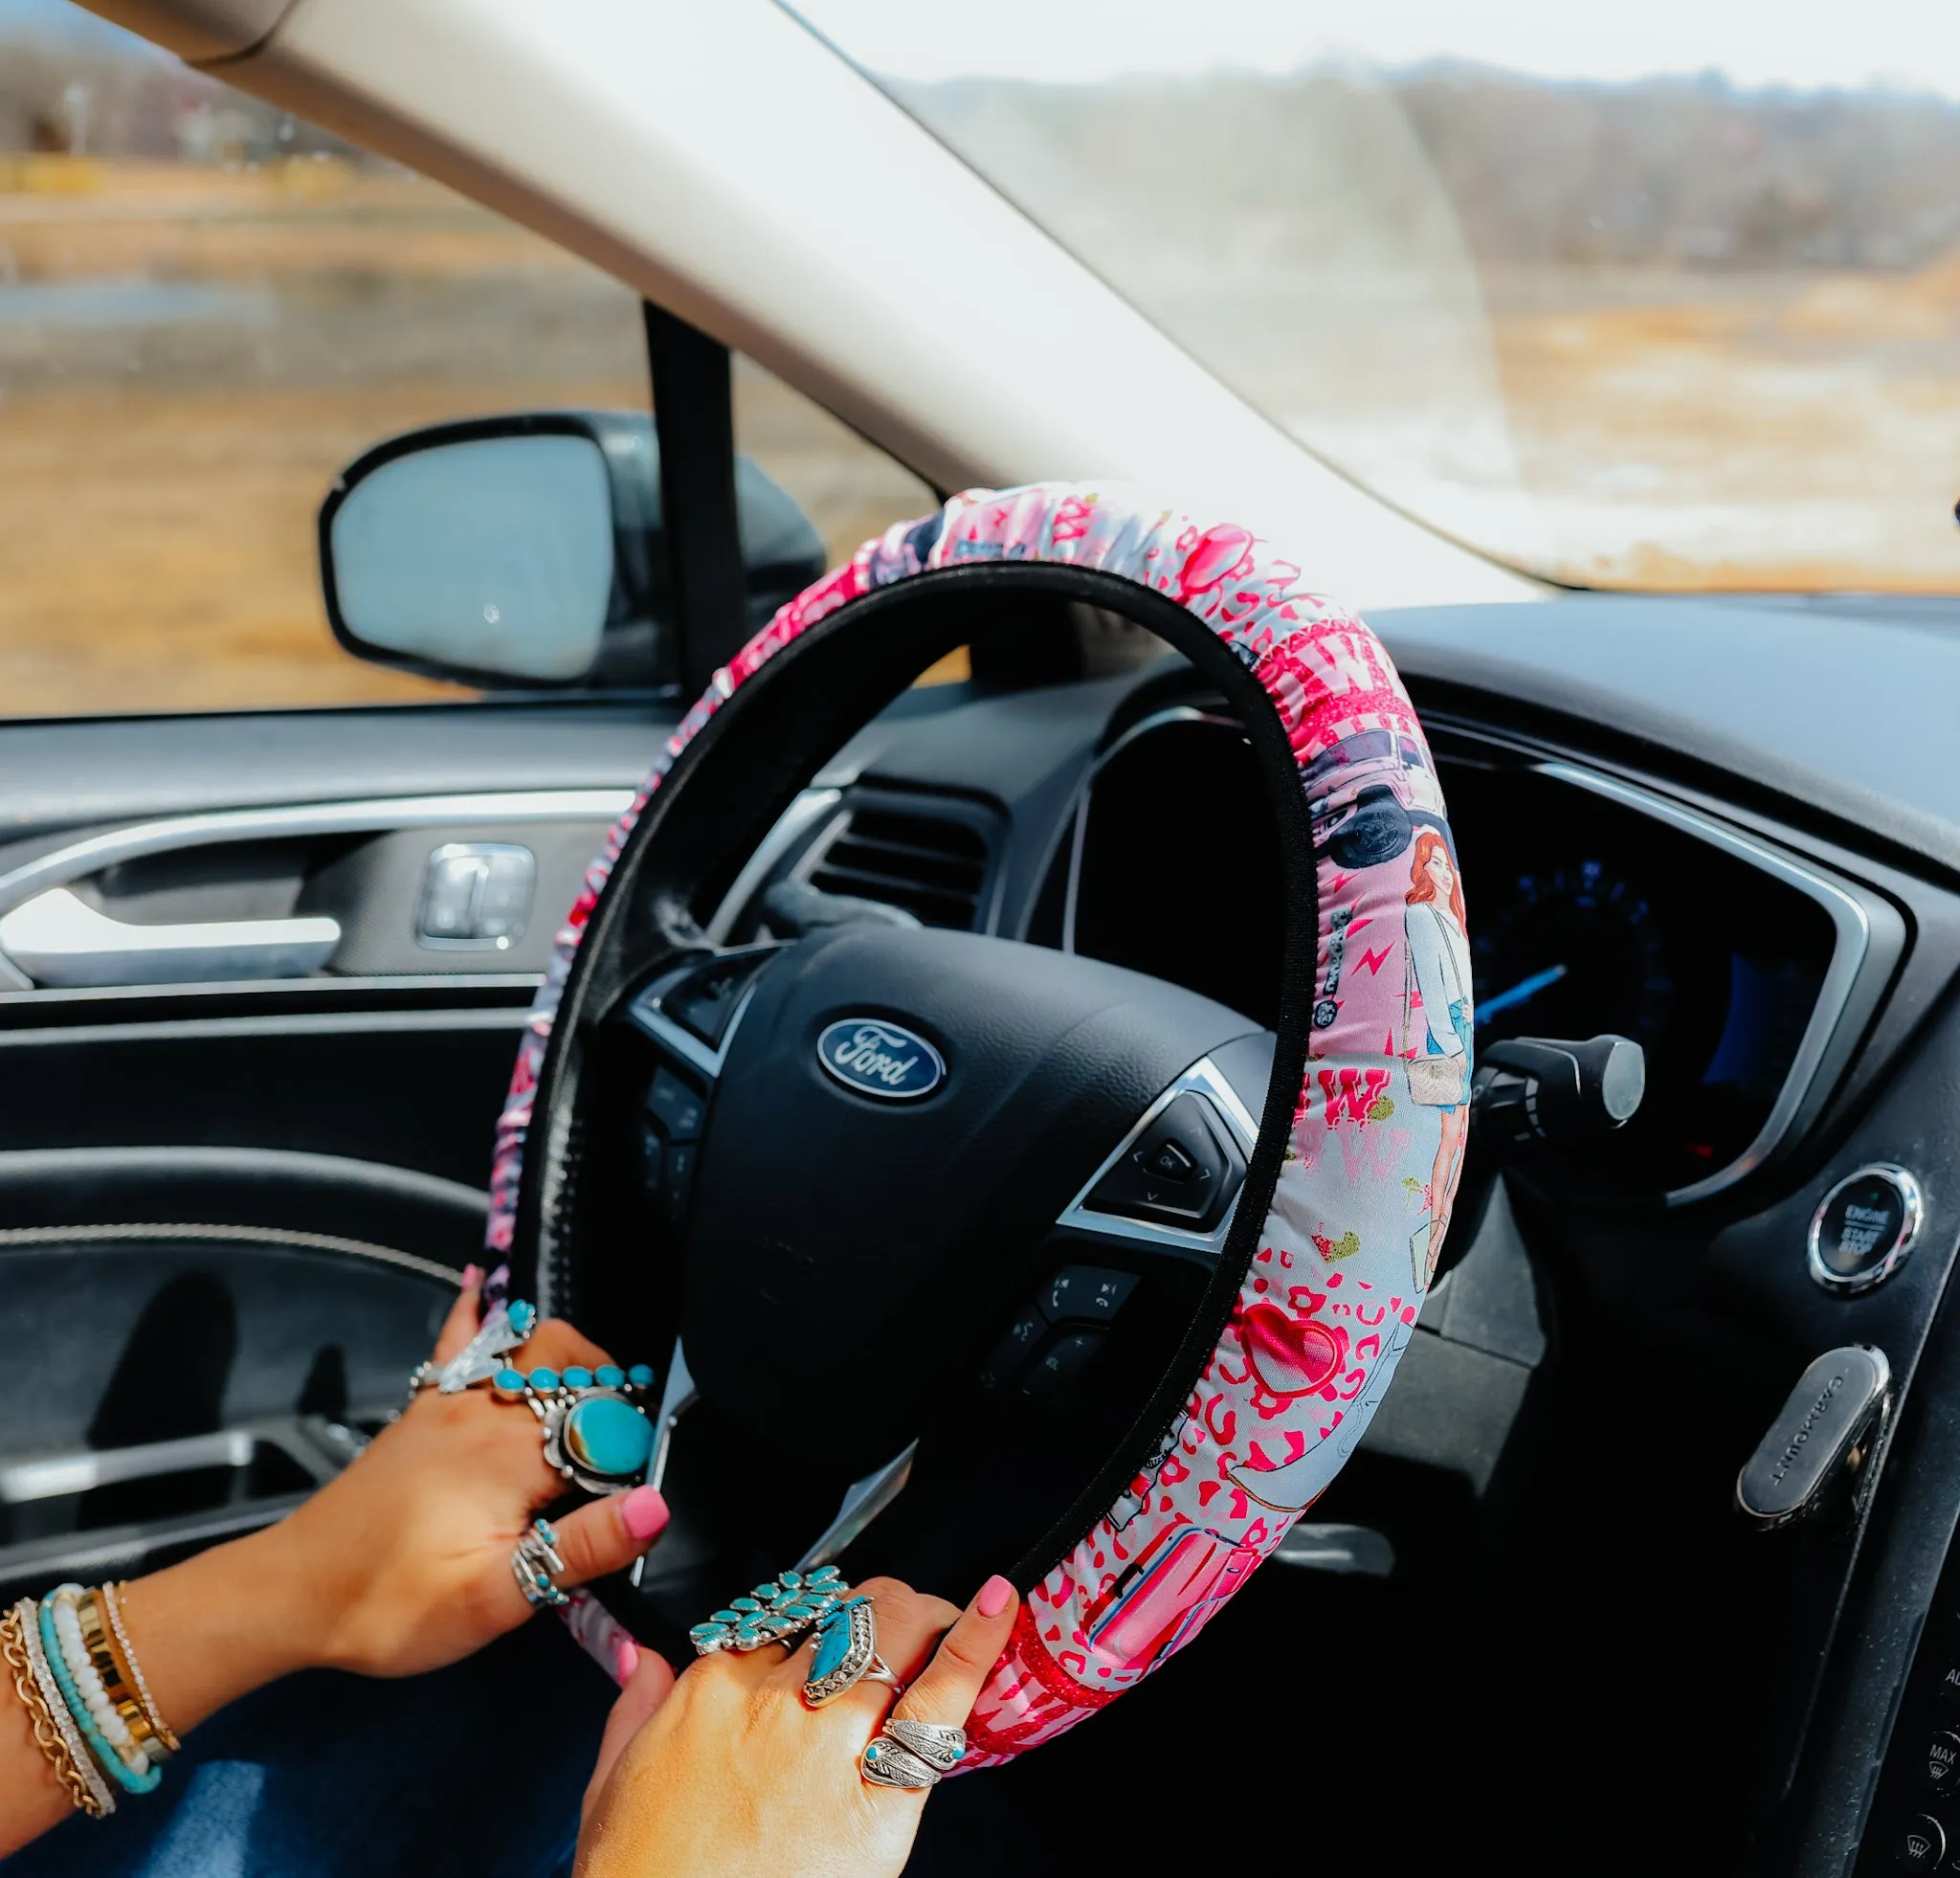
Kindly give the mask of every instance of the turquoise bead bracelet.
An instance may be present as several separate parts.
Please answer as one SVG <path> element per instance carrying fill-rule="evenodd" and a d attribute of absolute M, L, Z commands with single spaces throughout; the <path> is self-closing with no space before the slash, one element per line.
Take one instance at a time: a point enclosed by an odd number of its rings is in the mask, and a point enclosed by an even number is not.
<path fill-rule="evenodd" d="M 51 1593 L 42 1599 L 38 1612 L 38 1625 L 46 1659 L 76 1726 L 99 1766 L 125 1791 L 139 1796 L 154 1791 L 161 1781 L 160 1770 L 152 1767 L 141 1776 L 127 1766 L 96 1726 L 93 1715 L 79 1695 L 61 1649 L 53 1616 L 55 1594 Z"/>

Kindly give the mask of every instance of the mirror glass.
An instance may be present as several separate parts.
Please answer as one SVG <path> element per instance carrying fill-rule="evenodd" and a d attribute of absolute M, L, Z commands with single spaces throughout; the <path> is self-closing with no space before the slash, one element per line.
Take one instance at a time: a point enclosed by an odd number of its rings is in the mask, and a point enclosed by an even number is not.
<path fill-rule="evenodd" d="M 611 482 L 601 449 L 587 436 L 522 435 L 473 439 L 415 450 L 373 469 L 348 492 L 331 521 L 330 556 L 339 612 L 346 632 L 375 650 L 536 682 L 572 682 L 586 675 L 596 658 L 613 587 L 614 547 Z"/>

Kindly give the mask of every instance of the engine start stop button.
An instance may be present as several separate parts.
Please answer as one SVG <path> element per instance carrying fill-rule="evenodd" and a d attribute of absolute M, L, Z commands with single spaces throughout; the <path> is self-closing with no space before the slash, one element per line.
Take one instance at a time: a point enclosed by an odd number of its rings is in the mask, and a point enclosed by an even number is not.
<path fill-rule="evenodd" d="M 1814 1215 L 1808 1237 L 1808 1268 L 1813 1279 L 1827 1289 L 1855 1293 L 1878 1285 L 1892 1274 L 1907 1257 L 1923 1218 L 1923 1201 L 1918 1182 L 1908 1172 L 1893 1164 L 1874 1164 L 1859 1169 L 1833 1186 Z"/>

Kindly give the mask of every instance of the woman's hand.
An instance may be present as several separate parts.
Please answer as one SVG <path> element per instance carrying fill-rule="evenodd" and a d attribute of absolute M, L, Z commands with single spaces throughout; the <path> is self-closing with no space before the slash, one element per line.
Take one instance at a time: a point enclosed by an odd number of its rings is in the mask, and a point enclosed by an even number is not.
<path fill-rule="evenodd" d="M 315 1606 L 310 1650 L 315 1663 L 378 1676 L 407 1676 L 452 1664 L 525 1621 L 533 1610 L 518 1588 L 508 1561 L 535 1514 L 566 1492 L 565 1482 L 545 1463 L 539 1422 L 523 1405 L 499 1402 L 479 1387 L 448 1397 L 425 1387 L 401 1419 L 383 1431 L 354 1464 L 275 1531 L 282 1537 L 292 1572 L 310 1588 Z M 552 1522 L 566 1568 L 557 1580 L 567 1589 L 621 1569 L 645 1550 L 667 1522 L 667 1508 L 656 1488 L 639 1487 L 581 1506 Z M 509 1361 L 519 1367 L 597 1367 L 611 1358 L 563 1321 L 550 1320 Z M 457 1353 L 478 1328 L 478 1287 L 468 1283 L 444 1328 L 434 1353 L 438 1364 Z"/>
<path fill-rule="evenodd" d="M 352 1465 L 284 1521 L 128 1584 L 120 1595 L 124 1623 L 161 1713 L 180 1734 L 230 1701 L 295 1670 L 323 1666 L 401 1677 L 454 1663 L 533 1615 L 510 1570 L 510 1554 L 537 1512 L 563 1495 L 564 1481 L 545 1464 L 539 1423 L 524 1406 L 499 1402 L 480 1388 L 447 1397 L 425 1389 L 401 1419 L 383 1431 Z M 667 1521 L 658 1492 L 643 1487 L 582 1506 L 554 1522 L 567 1588 L 620 1568 L 645 1550 Z M 0 1858 L 65 1817 L 71 1804 L 30 1733 L 27 1710 L 0 1686 Z M 607 1355 L 562 1322 L 546 1322 L 513 1362 L 597 1368 Z M 457 1353 L 478 1327 L 479 1277 L 471 1272 L 435 1347 L 438 1361 Z M 652 1689 L 667 1671 L 648 1654 L 638 1687 Z M 624 1682 L 639 1653 L 625 1643 L 615 1670 Z"/>
<path fill-rule="evenodd" d="M 894 1708 L 889 1688 L 867 1679 L 821 1709 L 810 1710 L 800 1697 L 810 1660 L 809 1643 L 787 1655 L 772 1645 L 746 1654 L 724 1652 L 697 1661 L 676 1683 L 649 1653 L 615 1709 L 587 1797 L 577 1878 L 872 1878 L 900 1872 L 908 1857 L 927 1794 L 865 1784 L 858 1758 L 890 1712 L 905 1718 L 963 1725 L 1013 1626 L 1017 1599 L 1005 1578 L 991 1578 L 965 1612 L 887 1578 L 859 1587 L 874 1599 L 879 1653 L 908 1688 Z"/>

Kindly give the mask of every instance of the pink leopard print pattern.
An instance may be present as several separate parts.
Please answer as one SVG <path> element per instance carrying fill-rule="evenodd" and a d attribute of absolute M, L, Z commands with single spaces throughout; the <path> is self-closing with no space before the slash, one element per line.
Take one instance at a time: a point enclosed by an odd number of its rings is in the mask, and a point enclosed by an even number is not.
<path fill-rule="evenodd" d="M 644 804 L 693 738 L 745 681 L 813 623 L 873 588 L 973 560 L 1029 559 L 1100 570 L 1167 593 L 1210 626 L 1254 672 L 1275 704 L 1295 750 L 1313 822 L 1321 936 L 1309 1058 L 1276 1193 L 1232 1317 L 1183 1410 L 1125 1492 L 1047 1576 L 1028 1591 L 1019 1621 L 970 1718 L 968 1768 L 996 1763 L 1054 1736 L 1136 1683 L 1189 1642 L 1275 1548 L 1352 1451 L 1386 1392 L 1436 1267 L 1460 1162 L 1471 1056 L 1470 969 L 1457 856 L 1424 735 L 1387 653 L 1365 624 L 1303 585 L 1300 568 L 1244 528 L 1150 508 L 1085 485 L 1038 484 L 1002 492 L 966 491 L 924 522 L 897 525 L 778 612 L 683 719 L 587 874 L 531 1012 L 497 1134 L 488 1246 L 508 1252 L 535 1088 L 563 987 L 590 912 Z"/>

